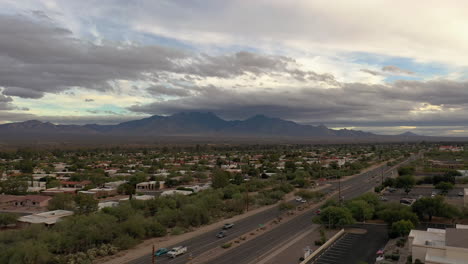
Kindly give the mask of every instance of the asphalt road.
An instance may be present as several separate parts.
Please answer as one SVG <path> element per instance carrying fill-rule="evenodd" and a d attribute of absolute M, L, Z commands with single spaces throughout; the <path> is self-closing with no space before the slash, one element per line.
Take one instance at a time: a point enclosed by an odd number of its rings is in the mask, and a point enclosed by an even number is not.
<path fill-rule="evenodd" d="M 261 235 L 256 238 L 228 251 L 223 255 L 208 262 L 212 264 L 231 264 L 254 263 L 257 257 L 267 252 L 275 246 L 283 243 L 297 234 L 313 225 L 311 220 L 315 213 L 315 207 L 307 212 L 272 230 Z M 188 247 L 188 253 L 171 260 L 165 256 L 157 257 L 157 263 L 186 264 L 188 256 L 195 257 L 213 248 L 219 247 L 223 244 L 235 237 L 239 236 L 257 228 L 261 224 L 263 224 L 277 217 L 280 213 L 277 207 L 270 209 L 238 221 L 234 223 L 234 227 L 228 231 L 228 236 L 220 239 L 215 237 L 219 230 L 212 231 L 195 237 L 184 242 L 170 247 L 183 245 Z M 341 187 L 341 195 L 346 199 L 350 199 L 355 197 L 370 190 L 375 186 L 381 183 L 382 174 L 384 170 L 385 177 L 392 176 L 395 171 L 395 167 L 389 168 L 385 165 L 379 167 L 355 177 L 342 182 L 331 182 L 331 186 L 321 191 L 328 193 L 336 191 Z M 140 264 L 151 263 L 151 253 L 129 263 Z M 225 221 L 219 223 L 221 228 Z"/>

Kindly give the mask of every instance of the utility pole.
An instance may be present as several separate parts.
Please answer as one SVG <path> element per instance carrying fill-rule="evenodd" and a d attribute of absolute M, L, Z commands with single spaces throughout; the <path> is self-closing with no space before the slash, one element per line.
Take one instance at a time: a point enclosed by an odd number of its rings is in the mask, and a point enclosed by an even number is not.
<path fill-rule="evenodd" d="M 381 183 L 383 187 L 384 181 L 384 166 L 382 166 L 381 175 L 382 182 L 381 180 Z"/>
<path fill-rule="evenodd" d="M 155 247 L 153 243 L 152 250 L 152 264 L 155 264 Z"/>
<path fill-rule="evenodd" d="M 340 185 L 341 180 L 342 179 L 338 178 L 338 182 L 339 196 L 339 205 L 341 205 L 341 199 L 342 201 L 341 196 L 341 183 Z"/>

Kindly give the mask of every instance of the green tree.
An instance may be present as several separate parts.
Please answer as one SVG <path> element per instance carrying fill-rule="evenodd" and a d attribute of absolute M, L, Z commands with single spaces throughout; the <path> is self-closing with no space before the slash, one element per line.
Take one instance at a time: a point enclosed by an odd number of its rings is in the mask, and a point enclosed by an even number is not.
<path fill-rule="evenodd" d="M 129 200 L 131 200 L 133 195 L 135 194 L 135 186 L 129 183 L 125 183 L 120 185 L 119 184 L 117 191 L 121 194 L 129 195 Z"/>
<path fill-rule="evenodd" d="M 363 221 L 367 220 L 372 219 L 374 213 L 374 209 L 372 205 L 371 207 L 366 201 L 362 200 L 353 200 L 348 203 L 347 203 L 346 207 L 351 211 L 353 217 L 358 221 Z"/>
<path fill-rule="evenodd" d="M 229 175 L 225 172 L 221 170 L 215 170 L 213 171 L 212 180 L 212 187 L 216 189 L 218 188 L 222 188 L 226 187 L 229 183 Z"/>
<path fill-rule="evenodd" d="M 11 224 L 15 224 L 16 223 L 19 216 L 17 214 L 11 213 L 0 213 L 0 227 L 2 226 L 6 226 Z"/>
<path fill-rule="evenodd" d="M 415 184 L 415 180 L 414 176 L 410 175 L 403 175 L 405 176 L 401 176 L 397 177 L 396 182 L 397 189 L 398 188 L 403 188 L 407 194 L 408 193 L 409 193 Z"/>
<path fill-rule="evenodd" d="M 331 206 L 326 208 L 321 212 L 320 217 L 320 222 L 324 225 L 328 226 L 330 228 L 342 227 L 343 226 L 353 224 L 355 221 L 353 217 L 352 218 L 352 213 L 347 209 L 348 208 Z"/>
<path fill-rule="evenodd" d="M 74 200 L 76 205 L 75 212 L 78 214 L 89 214 L 98 210 L 98 200 L 94 199 L 94 197 L 90 195 L 84 194 L 80 194 L 80 193 L 76 195 Z"/>
<path fill-rule="evenodd" d="M 424 219 L 427 217 L 429 221 L 432 221 L 433 216 L 437 216 L 451 218 L 453 219 L 461 214 L 459 210 L 453 206 L 446 203 L 442 196 L 437 196 L 433 198 L 429 197 L 424 197 L 416 201 L 412 206 L 413 211 L 417 214 L 420 219 Z"/>
<path fill-rule="evenodd" d="M 390 237 L 396 237 L 403 236 L 407 236 L 410 232 L 415 227 L 413 223 L 411 221 L 407 220 L 399 220 L 399 221 L 392 223 L 390 231 Z"/>
<path fill-rule="evenodd" d="M 3 193 L 13 195 L 18 195 L 26 193 L 28 188 L 28 179 L 24 177 L 16 176 L 9 176 L 5 181 L 1 181 L 0 184 L 0 193 Z"/>
<path fill-rule="evenodd" d="M 56 194 L 50 201 L 49 199 L 48 208 L 50 210 L 74 210 L 75 208 L 75 204 L 74 200 L 73 195 L 65 193 L 59 193 L 61 194 Z"/>
<path fill-rule="evenodd" d="M 454 185 L 452 183 L 448 182 L 440 182 L 434 186 L 436 187 L 434 188 L 441 190 L 441 193 L 444 195 L 448 193 L 448 192 L 454 188 Z"/>

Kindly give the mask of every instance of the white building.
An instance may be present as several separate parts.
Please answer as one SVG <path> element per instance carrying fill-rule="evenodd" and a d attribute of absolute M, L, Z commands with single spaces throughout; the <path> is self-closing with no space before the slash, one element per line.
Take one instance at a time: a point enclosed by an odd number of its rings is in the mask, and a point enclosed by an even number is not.
<path fill-rule="evenodd" d="M 68 216 L 73 215 L 73 211 L 61 210 L 54 210 L 56 211 L 51 211 L 35 214 L 23 216 L 18 219 L 19 222 L 27 223 L 32 224 L 41 224 L 52 225 L 61 220 L 61 218 Z"/>
<path fill-rule="evenodd" d="M 413 262 L 417 259 L 427 264 L 464 264 L 468 263 L 468 226 L 464 225 L 457 225 L 456 228 L 438 229 L 428 228 L 427 231 L 415 230 L 411 230 L 409 237 L 409 249 L 412 255 Z"/>

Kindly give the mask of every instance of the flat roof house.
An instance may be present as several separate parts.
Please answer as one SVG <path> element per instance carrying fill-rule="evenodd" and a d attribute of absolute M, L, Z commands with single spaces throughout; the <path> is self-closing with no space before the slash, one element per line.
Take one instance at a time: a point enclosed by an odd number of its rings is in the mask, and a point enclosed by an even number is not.
<path fill-rule="evenodd" d="M 73 215 L 73 211 L 61 210 L 53 210 L 55 211 L 51 211 L 35 214 L 20 217 L 17 221 L 27 224 L 39 224 L 52 225 L 56 223 L 62 219 L 64 217 L 70 216 Z"/>
<path fill-rule="evenodd" d="M 417 259 L 427 264 L 464 264 L 468 263 L 468 226 L 464 225 L 457 225 L 456 228 L 439 229 L 429 228 L 425 231 L 417 230 L 411 230 L 409 237 L 409 249 L 412 255 L 413 263 Z"/>

